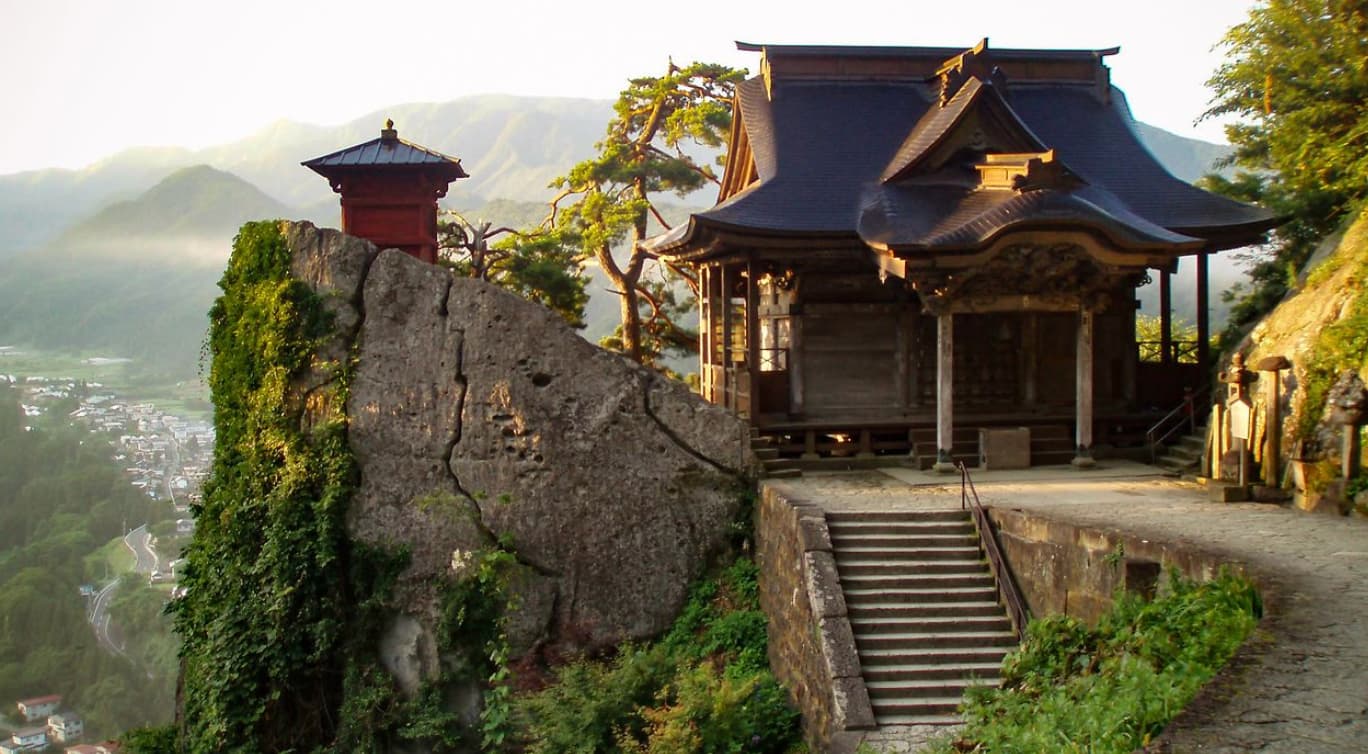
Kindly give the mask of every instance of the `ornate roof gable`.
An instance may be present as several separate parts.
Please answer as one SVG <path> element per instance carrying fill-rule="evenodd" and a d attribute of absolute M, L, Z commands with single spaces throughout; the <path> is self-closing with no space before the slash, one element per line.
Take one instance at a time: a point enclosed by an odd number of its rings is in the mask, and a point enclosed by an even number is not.
<path fill-rule="evenodd" d="M 981 153 L 1042 153 L 1049 149 L 1013 110 L 999 91 L 1001 87 L 970 73 L 962 82 L 953 96 L 929 108 L 917 122 L 881 175 L 881 181 L 888 184 L 914 175 L 935 172 L 957 153 L 966 148 Z M 958 76 L 952 70 L 946 74 L 950 80 Z"/>

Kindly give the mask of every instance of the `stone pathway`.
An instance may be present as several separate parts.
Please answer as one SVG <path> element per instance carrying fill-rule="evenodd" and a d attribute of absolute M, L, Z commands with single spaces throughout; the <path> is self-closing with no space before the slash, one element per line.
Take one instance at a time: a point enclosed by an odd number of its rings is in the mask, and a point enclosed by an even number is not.
<path fill-rule="evenodd" d="M 1252 640 L 1218 681 L 1220 693 L 1206 695 L 1171 726 L 1162 752 L 1256 752 L 1321 753 L 1368 752 L 1368 521 L 1310 514 L 1268 505 L 1211 503 L 1203 487 L 1160 477 L 1150 466 L 1108 461 L 1089 471 L 1050 467 L 1017 472 L 972 472 L 983 505 L 1020 508 L 1079 525 L 1125 532 L 1150 539 L 1179 542 L 1247 566 L 1265 588 L 1266 616 Z M 960 506 L 959 480 L 904 468 L 842 473 L 807 473 L 803 478 L 779 482 L 803 497 L 835 510 L 943 508 Z M 877 748 L 893 752 L 914 751 L 927 737 L 943 730 L 885 728 L 866 739 Z"/>

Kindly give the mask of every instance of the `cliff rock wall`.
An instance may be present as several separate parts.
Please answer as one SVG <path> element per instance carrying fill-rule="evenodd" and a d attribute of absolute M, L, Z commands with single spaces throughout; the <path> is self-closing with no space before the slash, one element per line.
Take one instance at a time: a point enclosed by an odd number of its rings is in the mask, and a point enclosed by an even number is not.
<path fill-rule="evenodd" d="M 386 665 L 409 690 L 438 669 L 437 602 L 440 585 L 460 576 L 472 553 L 497 543 L 514 553 L 523 571 L 514 584 L 516 615 L 508 629 L 515 654 L 545 642 L 570 650 L 593 650 L 666 630 L 685 598 L 688 584 L 724 544 L 738 511 L 740 486 L 754 472 L 747 425 L 732 414 L 704 402 L 682 385 L 582 340 L 554 313 L 480 281 L 465 279 L 397 252 L 306 223 L 286 223 L 283 229 L 293 256 L 292 273 L 322 295 L 337 324 L 334 340 L 319 346 L 319 361 L 351 358 L 348 440 L 360 469 L 360 485 L 349 506 L 348 529 L 352 538 L 372 545 L 407 548 L 412 557 L 398 584 L 394 619 L 384 648 Z M 298 387 L 306 401 L 324 374 L 308 375 Z"/>

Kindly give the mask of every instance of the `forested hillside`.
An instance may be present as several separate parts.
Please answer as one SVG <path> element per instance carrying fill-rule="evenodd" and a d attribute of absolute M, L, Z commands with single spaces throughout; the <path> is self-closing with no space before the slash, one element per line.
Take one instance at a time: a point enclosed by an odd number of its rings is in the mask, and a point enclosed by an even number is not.
<path fill-rule="evenodd" d="M 85 718 L 93 737 L 112 736 L 131 726 L 170 719 L 174 684 L 164 665 L 155 668 L 136 664 L 101 650 L 87 617 L 87 598 L 79 591 L 82 584 L 101 583 L 110 570 L 103 554 L 118 550 L 105 546 L 122 535 L 125 527 L 153 520 L 166 505 L 157 506 L 129 485 L 113 462 L 104 438 L 67 424 L 65 407 L 56 404 L 46 416 L 24 419 L 17 399 L 8 387 L 0 386 L 0 701 L 58 693 Z"/>

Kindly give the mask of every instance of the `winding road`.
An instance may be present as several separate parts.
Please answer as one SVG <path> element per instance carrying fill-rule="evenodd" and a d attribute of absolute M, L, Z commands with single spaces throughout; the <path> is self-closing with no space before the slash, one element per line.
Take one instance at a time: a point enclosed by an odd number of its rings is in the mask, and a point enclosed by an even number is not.
<path fill-rule="evenodd" d="M 126 656 L 124 642 L 115 640 L 111 632 L 109 609 L 119 582 L 117 577 L 100 589 L 91 602 L 88 617 L 96 636 L 98 643 L 108 652 L 121 656 Z M 133 572 L 143 575 L 148 575 L 159 569 L 159 558 L 150 545 L 151 536 L 144 524 L 124 534 L 123 543 L 135 557 Z"/>

